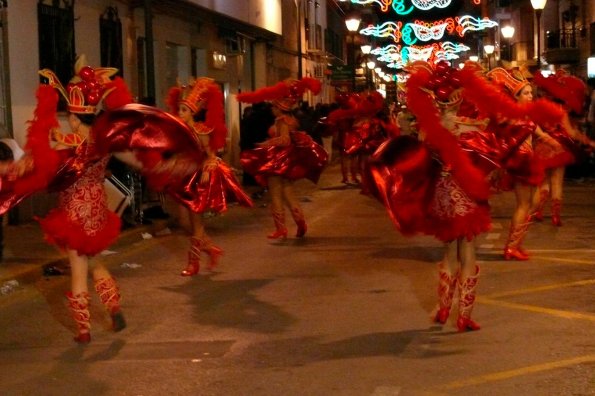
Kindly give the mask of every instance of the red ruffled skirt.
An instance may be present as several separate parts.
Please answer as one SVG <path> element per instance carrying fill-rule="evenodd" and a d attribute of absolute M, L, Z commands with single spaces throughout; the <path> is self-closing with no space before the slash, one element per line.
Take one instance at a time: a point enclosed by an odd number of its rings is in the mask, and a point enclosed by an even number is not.
<path fill-rule="evenodd" d="M 478 202 L 471 199 L 461 187 L 456 182 L 450 173 L 446 172 L 442 172 L 436 181 L 433 197 L 429 207 L 428 216 L 428 222 L 429 228 L 425 230 L 425 234 L 432 235 L 444 242 L 449 242 L 461 238 L 465 238 L 471 240 L 478 235 L 491 229 L 491 225 L 490 208 L 487 202 Z"/>
<path fill-rule="evenodd" d="M 379 195 L 397 229 L 404 235 L 424 234 L 433 236 L 442 241 L 447 242 L 460 238 L 470 239 L 490 229 L 491 223 L 488 203 L 473 201 L 455 181 L 450 173 L 441 171 L 441 165 L 433 159 L 429 150 L 423 143 L 410 136 L 402 136 L 382 144 L 370 160 L 370 170 Z"/>
<path fill-rule="evenodd" d="M 243 151 L 240 156 L 240 162 L 243 169 L 254 177 L 261 185 L 266 186 L 268 176 L 280 176 L 290 180 L 296 180 L 305 178 L 315 183 L 317 183 L 324 168 L 327 164 L 328 158 L 328 153 L 306 133 L 300 132 L 294 132 L 292 135 L 292 144 L 285 146 L 278 146 L 260 147 L 253 149 Z"/>
<path fill-rule="evenodd" d="M 244 192 L 232 171 L 223 161 L 218 161 L 217 167 L 209 173 L 209 181 L 206 183 L 200 183 L 201 172 L 195 172 L 190 178 L 185 180 L 183 184 L 169 185 L 165 191 L 175 199 L 195 213 L 202 213 L 208 211 L 219 213 L 226 211 L 229 202 L 236 202 L 243 206 L 251 207 L 253 204 L 249 196 Z"/>
<path fill-rule="evenodd" d="M 90 228 L 87 223 L 81 223 L 76 221 L 61 208 L 55 208 L 49 212 L 45 218 L 38 220 L 45 235 L 45 240 L 49 243 L 54 244 L 63 249 L 69 249 L 76 250 L 79 255 L 93 256 L 99 253 L 116 241 L 119 235 L 121 226 L 121 220 L 115 213 L 106 209 L 104 220 Z"/>

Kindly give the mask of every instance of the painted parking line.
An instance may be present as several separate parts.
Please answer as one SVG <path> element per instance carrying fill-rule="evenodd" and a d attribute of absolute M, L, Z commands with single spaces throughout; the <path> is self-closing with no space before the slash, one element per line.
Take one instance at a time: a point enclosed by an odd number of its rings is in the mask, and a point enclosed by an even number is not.
<path fill-rule="evenodd" d="M 553 309 L 537 306 L 501 301 L 483 297 L 478 297 L 479 302 L 482 304 L 497 306 L 514 309 L 527 311 L 544 314 L 569 319 L 577 319 L 595 322 L 595 315 L 570 311 L 568 311 Z"/>
<path fill-rule="evenodd" d="M 579 281 L 547 285 L 538 287 L 522 289 L 514 290 L 506 292 L 496 293 L 483 296 L 485 298 L 492 299 L 504 297 L 521 295 L 557 289 L 566 287 L 581 286 L 590 285 L 595 284 L 595 279 L 588 279 Z"/>
<path fill-rule="evenodd" d="M 595 260 L 583 260 L 577 259 L 563 258 L 555 257 L 539 256 L 531 255 L 530 259 L 535 259 L 539 260 L 552 261 L 564 263 L 578 264 L 589 265 L 595 265 Z M 560 252 L 559 250 L 556 252 Z"/>
<path fill-rule="evenodd" d="M 592 354 L 564 360 L 550 362 L 504 371 L 487 374 L 449 383 L 437 388 L 440 390 L 451 390 L 503 380 L 521 376 L 531 374 L 582 364 L 595 362 L 595 354 Z"/>

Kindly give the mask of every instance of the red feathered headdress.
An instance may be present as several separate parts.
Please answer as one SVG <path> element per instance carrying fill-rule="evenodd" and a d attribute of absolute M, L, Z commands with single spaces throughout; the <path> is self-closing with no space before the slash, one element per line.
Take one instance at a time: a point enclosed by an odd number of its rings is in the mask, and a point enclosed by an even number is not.
<path fill-rule="evenodd" d="M 238 101 L 248 103 L 256 103 L 264 101 L 271 101 L 276 106 L 285 111 L 291 110 L 302 97 L 307 90 L 316 95 L 321 91 L 321 82 L 315 78 L 305 77 L 299 80 L 288 80 L 280 82 L 272 86 L 264 87 L 252 92 L 240 93 L 236 96 Z"/>
<path fill-rule="evenodd" d="M 202 109 L 206 110 L 204 125 L 212 129 L 212 134 L 209 143 L 212 150 L 217 151 L 225 146 L 227 134 L 227 129 L 225 121 L 224 100 L 223 94 L 218 84 L 211 78 L 201 77 L 191 81 L 188 85 L 184 86 L 179 85 L 169 89 L 165 102 L 172 114 L 177 115 L 180 105 L 183 104 L 194 114 Z"/>
<path fill-rule="evenodd" d="M 584 103 L 587 92 L 587 88 L 584 82 L 580 79 L 574 76 L 567 74 L 564 70 L 560 70 L 553 75 L 546 77 L 538 70 L 534 75 L 534 83 L 556 99 L 560 100 L 573 111 L 578 114 L 582 113 L 584 109 Z"/>
<path fill-rule="evenodd" d="M 529 85 L 529 81 L 525 78 L 521 72 L 517 70 L 511 70 L 510 72 L 500 67 L 498 67 L 493 69 L 486 73 L 488 77 L 497 84 L 504 86 L 512 95 L 516 97 L 525 86 Z"/>
<path fill-rule="evenodd" d="M 86 56 L 82 55 L 77 60 L 74 67 L 75 75 L 65 88 L 53 71 L 46 69 L 40 70 L 38 73 L 48 79 L 48 84 L 59 91 L 66 100 L 68 111 L 72 113 L 83 114 L 95 114 L 97 111 L 97 105 L 115 88 L 106 86 L 110 78 L 117 73 L 117 69 L 106 67 L 93 68 L 87 65 Z"/>

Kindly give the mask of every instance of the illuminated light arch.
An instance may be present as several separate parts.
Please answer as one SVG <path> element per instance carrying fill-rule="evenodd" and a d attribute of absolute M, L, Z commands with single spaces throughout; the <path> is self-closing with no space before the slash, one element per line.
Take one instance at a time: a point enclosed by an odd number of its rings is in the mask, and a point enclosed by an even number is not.
<path fill-rule="evenodd" d="M 407 7 L 404 0 L 351 0 L 351 3 L 363 5 L 375 4 L 379 5 L 382 12 L 388 12 L 389 6 L 399 15 L 407 15 L 412 12 L 416 8 L 425 11 L 435 8 L 445 8 L 451 4 L 452 0 L 410 0 L 412 5 Z M 477 5 L 481 4 L 481 0 L 472 0 L 472 4 Z"/>
<path fill-rule="evenodd" d="M 435 7 L 438 8 L 445 8 L 450 5 L 450 4 L 452 0 L 411 0 L 412 4 L 419 9 L 424 10 L 429 10 Z"/>
<path fill-rule="evenodd" d="M 489 28 L 498 26 L 498 22 L 485 18 L 473 17 L 469 15 L 465 15 L 457 18 L 457 27 L 456 29 L 459 34 L 459 36 L 463 37 L 467 31 L 476 31 L 483 30 Z"/>
<path fill-rule="evenodd" d="M 461 38 L 469 31 L 476 31 L 498 26 L 498 23 L 487 18 L 477 18 L 467 15 L 461 17 L 449 18 L 432 22 L 426 22 L 418 20 L 402 25 L 402 22 L 386 22 L 379 26 L 370 25 L 358 32 L 363 35 L 379 37 L 392 37 L 394 42 L 398 44 L 401 40 L 408 45 L 414 45 L 418 40 L 422 41 L 439 40 L 444 36 L 445 32 L 452 34 L 458 33 Z"/>
<path fill-rule="evenodd" d="M 406 15 L 412 12 L 414 8 L 413 6 L 412 6 L 407 9 L 404 3 L 404 0 L 393 0 L 393 2 L 392 7 L 395 12 L 400 15 Z"/>
<path fill-rule="evenodd" d="M 393 0 L 351 0 L 351 3 L 363 5 L 374 4 L 378 4 L 380 7 L 382 12 L 387 12 Z"/>
<path fill-rule="evenodd" d="M 402 22 L 389 22 L 382 23 L 382 25 L 378 26 L 371 25 L 359 31 L 360 34 L 368 36 L 381 37 L 392 37 L 394 42 L 399 42 L 402 34 L 401 31 Z"/>

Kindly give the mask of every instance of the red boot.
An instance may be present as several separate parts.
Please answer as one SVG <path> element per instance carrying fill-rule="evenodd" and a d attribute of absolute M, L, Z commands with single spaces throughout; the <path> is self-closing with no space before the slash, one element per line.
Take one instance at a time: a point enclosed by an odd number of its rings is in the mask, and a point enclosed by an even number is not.
<path fill-rule="evenodd" d="M 454 292 L 456 287 L 457 275 L 453 275 L 444 267 L 446 267 L 444 263 L 439 263 L 439 280 L 438 291 L 439 303 L 434 316 L 433 317 L 434 322 L 444 324 L 447 322 L 452 304 Z"/>
<path fill-rule="evenodd" d="M 81 344 L 86 344 L 91 341 L 90 330 L 90 321 L 89 302 L 90 298 L 88 292 L 83 292 L 73 296 L 72 292 L 68 292 L 66 295 L 72 315 L 78 327 L 78 335 L 74 337 L 74 341 Z"/>
<path fill-rule="evenodd" d="M 464 279 L 461 284 L 460 279 L 458 283 L 459 291 L 459 315 L 457 321 L 457 328 L 459 332 L 480 330 L 480 325 L 471 320 L 471 314 L 474 306 L 476 295 L 476 291 L 480 269 L 476 265 L 476 274 Z"/>
<path fill-rule="evenodd" d="M 186 267 L 181 273 L 182 276 L 191 276 L 195 275 L 199 272 L 200 266 L 200 241 L 193 237 L 190 238 L 191 244 L 190 249 L 188 253 L 188 262 Z"/>
<path fill-rule="evenodd" d="M 299 207 L 295 207 L 291 209 L 292 216 L 297 226 L 297 228 L 296 237 L 300 238 L 304 236 L 306 234 L 307 230 L 307 226 L 302 209 Z"/>
<path fill-rule="evenodd" d="M 286 239 L 288 233 L 287 229 L 285 225 L 285 214 L 283 210 L 278 212 L 276 211 L 272 211 L 272 214 L 276 229 L 275 231 L 267 236 L 268 239 Z"/>
<path fill-rule="evenodd" d="M 95 289 L 102 303 L 106 308 L 112 320 L 112 329 L 116 332 L 123 330 L 126 326 L 126 322 L 120 308 L 120 301 L 121 297 L 119 291 L 118 285 L 113 277 L 96 279 L 94 282 Z"/>
<path fill-rule="evenodd" d="M 526 234 L 529 224 L 528 222 L 515 226 L 511 225 L 508 238 L 504 250 L 504 260 L 515 260 L 524 261 L 529 259 L 529 255 L 521 248 L 521 244 L 523 239 Z"/>
<path fill-rule="evenodd" d="M 223 254 L 223 250 L 219 247 L 214 244 L 209 238 L 205 236 L 205 237 L 200 240 L 200 249 L 208 254 L 209 258 L 208 266 L 206 267 L 210 270 L 213 270 L 218 264 L 220 258 Z"/>
<path fill-rule="evenodd" d="M 551 219 L 553 225 L 558 227 L 562 226 L 561 218 L 560 217 L 561 213 L 562 201 L 561 199 L 553 199 L 552 202 L 551 211 L 552 209 L 552 215 Z"/>
<path fill-rule="evenodd" d="M 531 215 L 530 218 L 531 221 L 536 221 L 540 222 L 543 221 L 543 213 L 544 207 L 549 197 L 549 191 L 547 190 L 541 190 L 540 192 L 539 201 L 535 210 Z"/>

